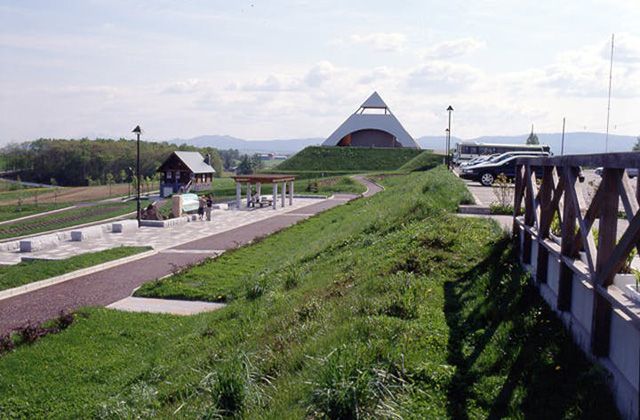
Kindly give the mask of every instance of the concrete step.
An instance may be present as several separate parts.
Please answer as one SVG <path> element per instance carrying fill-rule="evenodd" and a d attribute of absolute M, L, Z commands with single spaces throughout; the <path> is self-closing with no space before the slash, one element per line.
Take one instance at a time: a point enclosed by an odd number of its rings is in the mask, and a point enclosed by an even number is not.
<path fill-rule="evenodd" d="M 490 210 L 488 206 L 476 205 L 459 205 L 458 208 L 458 213 L 465 214 L 490 215 Z"/>

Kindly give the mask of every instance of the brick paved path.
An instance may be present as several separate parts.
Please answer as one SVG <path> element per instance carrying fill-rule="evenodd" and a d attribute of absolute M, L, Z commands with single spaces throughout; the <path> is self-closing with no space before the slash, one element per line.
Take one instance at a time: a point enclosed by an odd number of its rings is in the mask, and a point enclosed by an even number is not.
<path fill-rule="evenodd" d="M 63 310 L 67 311 L 86 306 L 105 306 L 131 295 L 134 289 L 147 282 L 169 274 L 175 269 L 199 262 L 216 254 L 215 251 L 232 249 L 247 243 L 255 238 L 271 234 L 320 212 L 345 203 L 357 197 L 353 195 L 337 194 L 334 198 L 304 207 L 264 220 L 200 239 L 165 250 L 158 254 L 95 273 L 86 275 L 64 282 L 0 301 L 0 335 L 31 322 L 42 322 L 55 317 Z M 368 187 L 367 196 L 377 193 L 382 188 L 361 177 L 355 177 Z M 198 251 L 193 253 L 188 250 Z"/>

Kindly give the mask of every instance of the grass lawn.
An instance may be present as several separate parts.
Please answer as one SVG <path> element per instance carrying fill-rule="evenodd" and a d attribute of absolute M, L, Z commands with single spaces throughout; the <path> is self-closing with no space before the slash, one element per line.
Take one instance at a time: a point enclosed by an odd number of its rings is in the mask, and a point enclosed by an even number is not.
<path fill-rule="evenodd" d="M 419 418 L 616 418 L 616 411 L 600 370 L 589 364 L 552 313 L 545 306 L 514 259 L 508 242 L 496 224 L 483 219 L 459 218 L 451 213 L 464 196 L 464 184 L 441 168 L 386 179 L 384 192 L 328 211 L 267 238 L 143 289 L 140 294 L 162 296 L 170 295 L 217 300 L 223 294 L 230 303 L 221 311 L 189 317 L 126 313 L 102 309 L 89 309 L 68 329 L 0 357 L 0 413 L 7 417 L 210 418 L 226 415 L 250 418 L 363 418 L 396 417 Z"/>
<path fill-rule="evenodd" d="M 407 162 L 398 169 L 399 172 L 404 172 L 423 171 L 431 169 L 443 163 L 443 156 L 435 154 L 429 151 L 423 151 Z"/>
<path fill-rule="evenodd" d="M 333 147 L 310 146 L 297 153 L 277 166 L 274 170 L 293 171 L 372 171 L 395 170 L 422 152 L 418 149 L 397 148 L 399 149 L 381 148 L 334 147 Z"/>
<path fill-rule="evenodd" d="M 61 275 L 77 270 L 97 265 L 106 262 L 144 252 L 153 249 L 150 247 L 119 247 L 92 253 L 83 254 L 66 259 L 57 261 L 50 261 L 38 260 L 23 262 L 16 265 L 6 266 L 0 266 L 0 290 L 3 290 Z"/>
<path fill-rule="evenodd" d="M 53 214 L 2 225 L 0 225 L 0 239 L 4 239 L 26 235 L 35 234 L 56 229 L 63 229 L 82 224 L 100 221 L 132 212 L 136 211 L 136 201 L 128 202 L 113 202 L 76 208 Z M 144 205 L 146 205 L 146 201 L 143 201 Z"/>
<path fill-rule="evenodd" d="M 312 179 L 299 179 L 294 182 L 294 192 L 297 194 L 304 194 L 325 195 L 339 192 L 359 194 L 367 190 L 363 185 L 347 176 L 333 176 L 331 177 Z M 216 178 L 213 180 L 211 192 L 213 192 L 216 201 L 223 199 L 235 198 L 236 190 L 236 185 L 234 180 L 230 178 Z M 272 194 L 272 184 L 263 184 L 260 191 L 264 195 Z M 308 187 L 310 183 L 316 181 L 319 188 L 317 192 L 310 192 Z M 244 185 L 242 189 L 243 196 L 246 196 L 246 188 Z M 204 191 L 197 194 L 206 194 L 210 191 Z"/>

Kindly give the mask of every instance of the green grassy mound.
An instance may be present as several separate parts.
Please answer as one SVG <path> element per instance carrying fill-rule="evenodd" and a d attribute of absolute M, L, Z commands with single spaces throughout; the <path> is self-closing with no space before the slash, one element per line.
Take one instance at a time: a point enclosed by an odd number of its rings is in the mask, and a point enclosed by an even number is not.
<path fill-rule="evenodd" d="M 407 162 L 398 169 L 398 171 L 402 172 L 425 171 L 433 168 L 443 163 L 443 156 L 434 154 L 430 151 L 422 151 L 422 152 Z"/>
<path fill-rule="evenodd" d="M 393 170 L 397 169 L 420 153 L 422 150 L 401 148 L 396 149 L 380 148 L 323 147 L 312 146 L 304 149 L 280 164 L 273 170 L 284 171 L 371 171 Z"/>
<path fill-rule="evenodd" d="M 0 357 L 0 413 L 9 418 L 64 418 L 87 417 L 114 418 L 216 418 L 225 416 L 256 418 L 616 418 L 616 412 L 602 373 L 587 362 L 553 314 L 547 309 L 512 256 L 509 243 L 495 224 L 483 219 L 461 218 L 451 214 L 465 191 L 463 184 L 440 167 L 431 171 L 384 179 L 385 192 L 325 212 L 250 246 L 243 247 L 144 290 L 143 294 L 180 296 L 217 300 L 220 293 L 228 296 L 229 306 L 216 312 L 189 317 L 126 313 L 93 308 L 66 330 Z"/>

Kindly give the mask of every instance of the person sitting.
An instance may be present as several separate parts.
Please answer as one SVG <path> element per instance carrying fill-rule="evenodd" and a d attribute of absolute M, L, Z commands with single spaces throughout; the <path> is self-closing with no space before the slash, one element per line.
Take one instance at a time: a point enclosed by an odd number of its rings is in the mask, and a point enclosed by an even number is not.
<path fill-rule="evenodd" d="M 253 208 L 254 207 L 256 206 L 256 204 L 260 204 L 260 200 L 261 198 L 257 191 L 252 195 L 251 199 L 250 204 Z"/>

